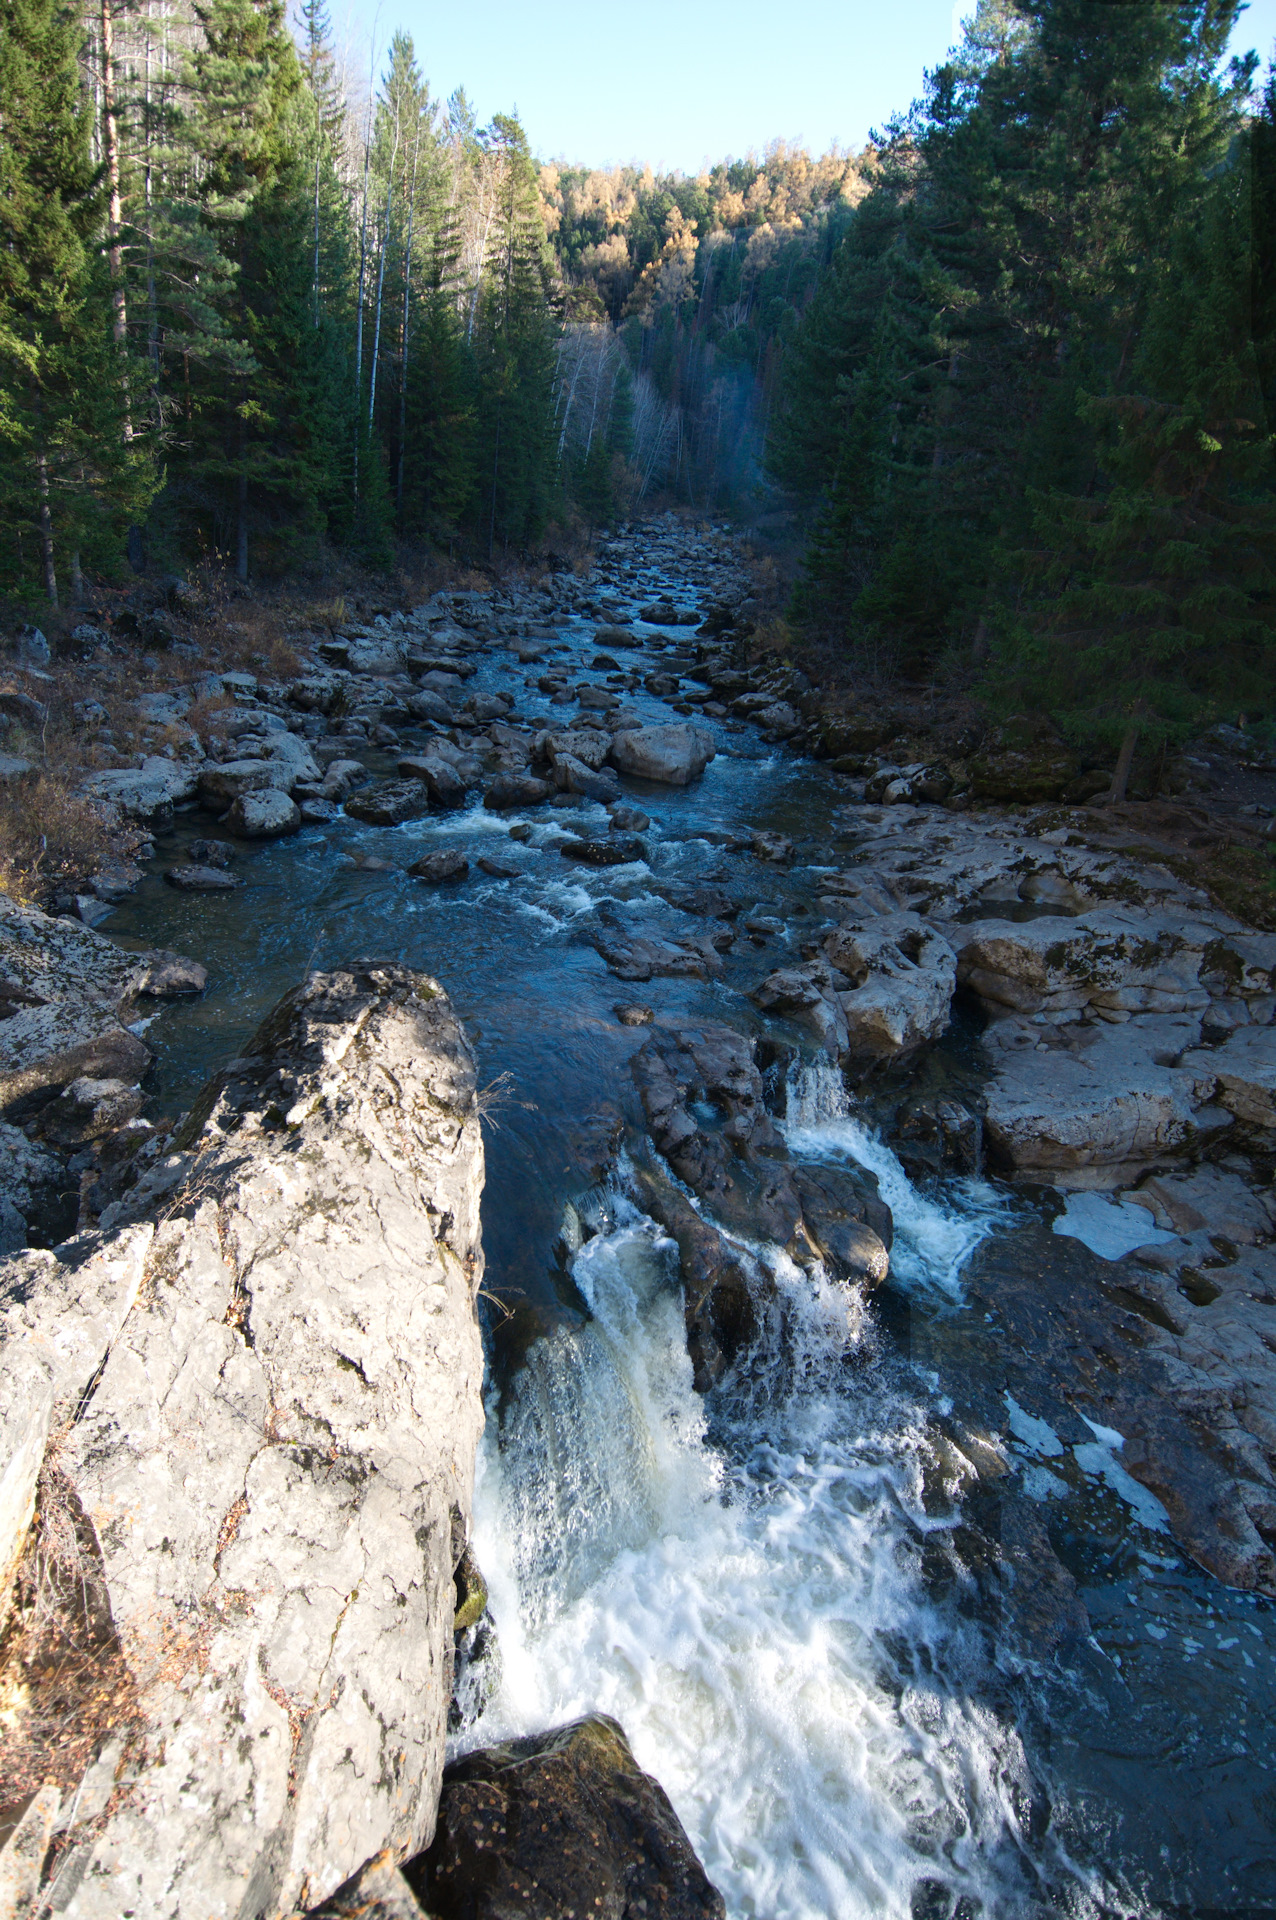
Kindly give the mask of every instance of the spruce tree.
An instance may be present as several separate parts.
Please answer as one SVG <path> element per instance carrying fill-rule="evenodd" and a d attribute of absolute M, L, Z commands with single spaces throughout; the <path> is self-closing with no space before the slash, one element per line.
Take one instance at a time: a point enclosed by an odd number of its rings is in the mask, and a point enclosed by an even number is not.
<path fill-rule="evenodd" d="M 125 438 L 127 410 L 123 363 L 112 339 L 106 265 L 101 249 L 106 199 L 102 173 L 93 163 L 90 140 L 91 114 L 82 92 L 78 62 L 84 37 L 76 15 L 56 0 L 0 0 L 0 444 L 5 452 L 0 480 L 0 513 L 6 526 L 3 571 L 20 590 L 39 582 L 51 604 L 59 603 L 59 549 L 97 547 L 93 557 L 108 564 L 126 522 L 142 511 L 155 485 L 148 454 Z"/>

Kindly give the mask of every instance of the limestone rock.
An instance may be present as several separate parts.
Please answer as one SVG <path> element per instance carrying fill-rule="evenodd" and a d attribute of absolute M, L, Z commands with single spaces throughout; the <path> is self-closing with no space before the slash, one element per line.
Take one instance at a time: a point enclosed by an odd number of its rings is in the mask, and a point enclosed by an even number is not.
<path fill-rule="evenodd" d="M 1266 1150 L 1276 1145 L 1276 1027 L 1247 1025 L 1232 1032 L 1225 1045 L 1184 1054 L 1182 1068 L 1215 1077 L 1217 1103 L 1236 1117 L 1238 1124 Z"/>
<path fill-rule="evenodd" d="M 833 966 L 849 978 L 850 987 L 836 994 L 847 1024 L 847 1052 L 851 1058 L 870 1063 L 907 1054 L 947 1030 L 958 965 L 952 949 L 940 933 L 914 913 L 885 914 L 868 921 L 843 923 L 825 942 L 825 951 Z"/>
<path fill-rule="evenodd" d="M 665 1920 L 725 1920 L 725 1904 L 706 1876 L 672 1806 L 658 1782 L 638 1768 L 620 1725 L 608 1716 L 595 1715 L 571 1725 L 469 1754 L 450 1765 L 445 1774 L 437 1834 L 429 1853 L 407 1864 L 403 1874 L 438 1920 L 502 1920 L 516 1912 L 530 1920 L 562 1920 L 569 1912 L 599 1920 L 640 1920 L 657 1913 Z"/>
<path fill-rule="evenodd" d="M 209 1085 L 179 1139 L 163 1219 L 12 1261 L 2 1272 L 9 1343 L 0 1373 L 0 1435 L 9 1438 L 2 1498 L 10 1543 L 28 1515 L 44 1432 L 96 1382 L 59 1454 L 59 1464 L 98 1541 L 103 1597 L 137 1687 L 140 1717 L 133 1765 L 104 1816 L 71 1827 L 62 1861 L 60 1909 L 74 1920 L 116 1920 L 126 1910 L 169 1920 L 200 1914 L 282 1915 L 325 1899 L 383 1847 L 406 1858 L 431 1840 L 451 1685 L 454 1561 L 467 1532 L 475 1444 L 481 1427 L 481 1349 L 476 1319 L 482 1155 L 472 1055 L 439 986 L 412 969 L 368 963 L 309 979 L 282 1002 L 238 1061 Z"/>
<path fill-rule="evenodd" d="M 265 839 L 281 837 L 297 830 L 301 823 L 300 810 L 285 791 L 277 789 L 242 792 L 233 803 L 226 818 L 227 829 L 238 836 L 251 839 Z"/>
<path fill-rule="evenodd" d="M 197 772 L 165 756 L 146 757 L 142 768 L 109 770 L 89 777 L 81 789 L 88 797 L 112 803 L 128 816 L 142 821 L 167 818 L 176 806 L 195 797 L 198 781 Z"/>
<path fill-rule="evenodd" d="M 214 810 L 227 806 L 242 794 L 266 790 L 287 790 L 292 784 L 288 767 L 284 763 L 263 757 L 247 757 L 233 761 L 207 764 L 201 769 L 198 782 L 201 800 Z M 316 767 L 315 778 L 320 777 Z"/>
<path fill-rule="evenodd" d="M 351 817 L 377 826 L 396 826 L 407 820 L 423 817 L 430 809 L 429 787 L 419 779 L 399 779 L 380 782 L 361 791 L 346 802 L 345 811 Z"/>
<path fill-rule="evenodd" d="M 611 738 L 610 755 L 612 763 L 620 772 L 668 785 L 685 786 L 700 775 L 715 756 L 714 738 L 707 729 L 689 724 L 670 724 L 616 732 Z"/>
<path fill-rule="evenodd" d="M 9 1009 L 3 1020 L 4 1064 L 0 1074 L 0 1111 L 44 1088 L 61 1087 L 81 1075 L 138 1081 L 151 1060 L 149 1049 L 122 1025 L 121 1017 L 149 968 L 150 956 L 126 953 L 81 923 L 19 906 L 0 895 L 0 1004 Z"/>

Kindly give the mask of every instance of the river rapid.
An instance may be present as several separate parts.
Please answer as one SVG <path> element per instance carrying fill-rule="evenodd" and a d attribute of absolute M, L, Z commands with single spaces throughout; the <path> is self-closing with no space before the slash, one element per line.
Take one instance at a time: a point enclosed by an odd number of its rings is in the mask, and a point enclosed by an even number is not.
<path fill-rule="evenodd" d="M 461 1750 L 600 1708 L 621 1720 L 639 1761 L 663 1783 L 734 1920 L 974 1920 L 974 1916 L 1248 1914 L 1276 1910 L 1276 1634 L 1268 1601 L 1225 1589 L 1182 1557 L 1156 1501 L 1122 1471 L 1119 1434 L 1068 1441 L 1003 1388 L 985 1314 L 967 1298 L 962 1272 L 974 1249 L 1052 1207 L 979 1176 L 912 1181 L 884 1138 L 872 1099 L 855 1101 L 807 1037 L 784 1087 L 782 1131 L 797 1160 L 868 1167 L 896 1219 L 890 1284 L 872 1298 L 797 1268 L 777 1246 L 742 1249 L 773 1285 L 781 1326 L 705 1397 L 692 1388 L 675 1244 L 638 1206 L 629 1169 L 644 1127 L 628 1064 L 650 1030 L 622 1025 L 614 1008 L 641 999 L 660 1021 L 711 1020 L 751 1033 L 770 1030 L 745 995 L 819 926 L 819 872 L 854 854 L 854 810 L 821 767 L 733 720 L 711 721 L 718 756 L 687 789 L 626 783 L 650 820 L 641 861 L 596 871 L 560 857 L 564 830 L 607 832 L 601 805 L 498 814 L 475 807 L 380 829 L 344 817 L 240 854 L 241 892 L 191 897 L 149 878 L 102 927 L 124 943 L 196 954 L 211 970 L 208 994 L 149 1023 L 159 1109 L 177 1112 L 304 970 L 359 954 L 427 968 L 445 985 L 472 1039 L 490 1092 L 485 1205 L 488 1420 L 477 1493 L 475 1552 L 489 1583 L 500 1660 L 471 1680 L 478 1715 L 455 1736 Z M 667 895 L 700 883 L 729 887 L 749 902 L 719 978 L 618 982 L 590 942 L 597 932 L 675 936 L 687 921 Z M 731 563 L 729 542 L 668 530 L 604 554 L 598 584 L 629 610 L 660 593 L 698 601 Z M 1031 1503 L 1086 1617 L 1081 1635 L 1034 1635 L 1004 1574 L 997 1517 L 1008 1493 Z M 492 648 L 470 686 L 513 694 L 519 718 L 554 720 L 532 665 Z M 594 617 L 562 620 L 548 640 L 553 667 L 600 684 Z M 619 668 L 684 670 L 695 644 L 638 622 Z M 462 847 L 472 870 L 460 887 L 426 888 L 402 869 L 434 847 Z M 930 1071 L 978 1082 L 979 1034 L 965 1026 L 941 1043 Z M 731 842 L 752 828 L 789 834 L 798 848 L 792 867 L 769 866 Z M 160 833 L 160 865 L 171 865 L 211 821 L 190 811 Z M 952 1436 L 972 1404 L 998 1411 L 974 1465 Z M 651 722 L 673 719 L 668 700 L 631 683 L 625 703 Z"/>

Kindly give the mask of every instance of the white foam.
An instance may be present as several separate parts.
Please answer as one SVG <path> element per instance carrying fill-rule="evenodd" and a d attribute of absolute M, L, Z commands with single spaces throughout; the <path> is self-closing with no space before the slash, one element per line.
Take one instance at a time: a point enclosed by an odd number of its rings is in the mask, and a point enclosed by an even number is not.
<path fill-rule="evenodd" d="M 629 1208 L 614 1231 L 586 1242 L 572 1269 L 594 1318 L 534 1343 L 506 1396 L 500 1447 L 490 1419 L 476 1499 L 476 1538 L 502 1646 L 504 1682 L 490 1710 L 462 1741 L 466 1748 L 601 1709 L 622 1721 L 639 1760 L 667 1789 L 733 1920 L 908 1920 L 918 1879 L 940 1879 L 987 1914 L 1023 1911 L 997 1888 L 1019 1885 L 1026 1764 L 1016 1734 L 976 1703 L 963 1679 L 964 1629 L 943 1625 L 924 1599 L 917 1573 L 917 1538 L 939 1525 L 921 1506 L 925 1421 L 859 1369 L 853 1399 L 837 1364 L 849 1337 L 846 1317 L 807 1311 L 802 1336 L 829 1360 L 722 1452 L 710 1444 L 687 1353 L 675 1249 L 662 1231 Z M 775 1283 L 809 1308 L 811 1283 L 779 1256 Z"/>
<path fill-rule="evenodd" d="M 961 1298 L 960 1270 L 972 1251 L 1008 1213 L 1007 1203 L 987 1182 L 969 1177 L 950 1181 L 943 1201 L 922 1195 L 909 1179 L 898 1158 L 870 1126 L 851 1116 L 842 1076 L 831 1066 L 821 1064 L 799 1068 L 789 1077 L 788 1115 L 781 1129 L 792 1154 L 808 1160 L 855 1163 L 876 1175 L 880 1194 L 893 1213 L 895 1238 L 891 1258 L 892 1274 L 900 1283 L 939 1291 L 955 1299 Z"/>

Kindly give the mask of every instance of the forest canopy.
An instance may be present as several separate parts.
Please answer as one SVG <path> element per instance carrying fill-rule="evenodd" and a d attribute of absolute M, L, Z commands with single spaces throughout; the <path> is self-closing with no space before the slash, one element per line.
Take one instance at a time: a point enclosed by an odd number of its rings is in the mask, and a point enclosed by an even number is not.
<path fill-rule="evenodd" d="M 0 0 L 0 590 L 20 603 L 77 597 L 85 580 L 208 560 L 248 580 L 345 553 L 376 570 L 407 547 L 488 558 L 531 551 L 552 525 L 588 532 L 663 497 L 712 514 L 797 502 L 810 536 L 793 619 L 863 672 L 978 671 L 993 699 L 1051 710 L 1079 740 L 1169 742 L 1215 713 L 1271 706 L 1276 510 L 1272 423 L 1276 386 L 1276 82 L 1227 55 L 1241 0 L 982 0 L 957 49 L 863 152 L 813 155 L 782 142 L 693 176 L 539 161 L 513 114 L 480 125 L 465 92 L 436 99 L 413 41 L 401 31 L 366 76 L 345 69 L 321 0 L 303 0 L 292 23 L 273 0 Z"/>

